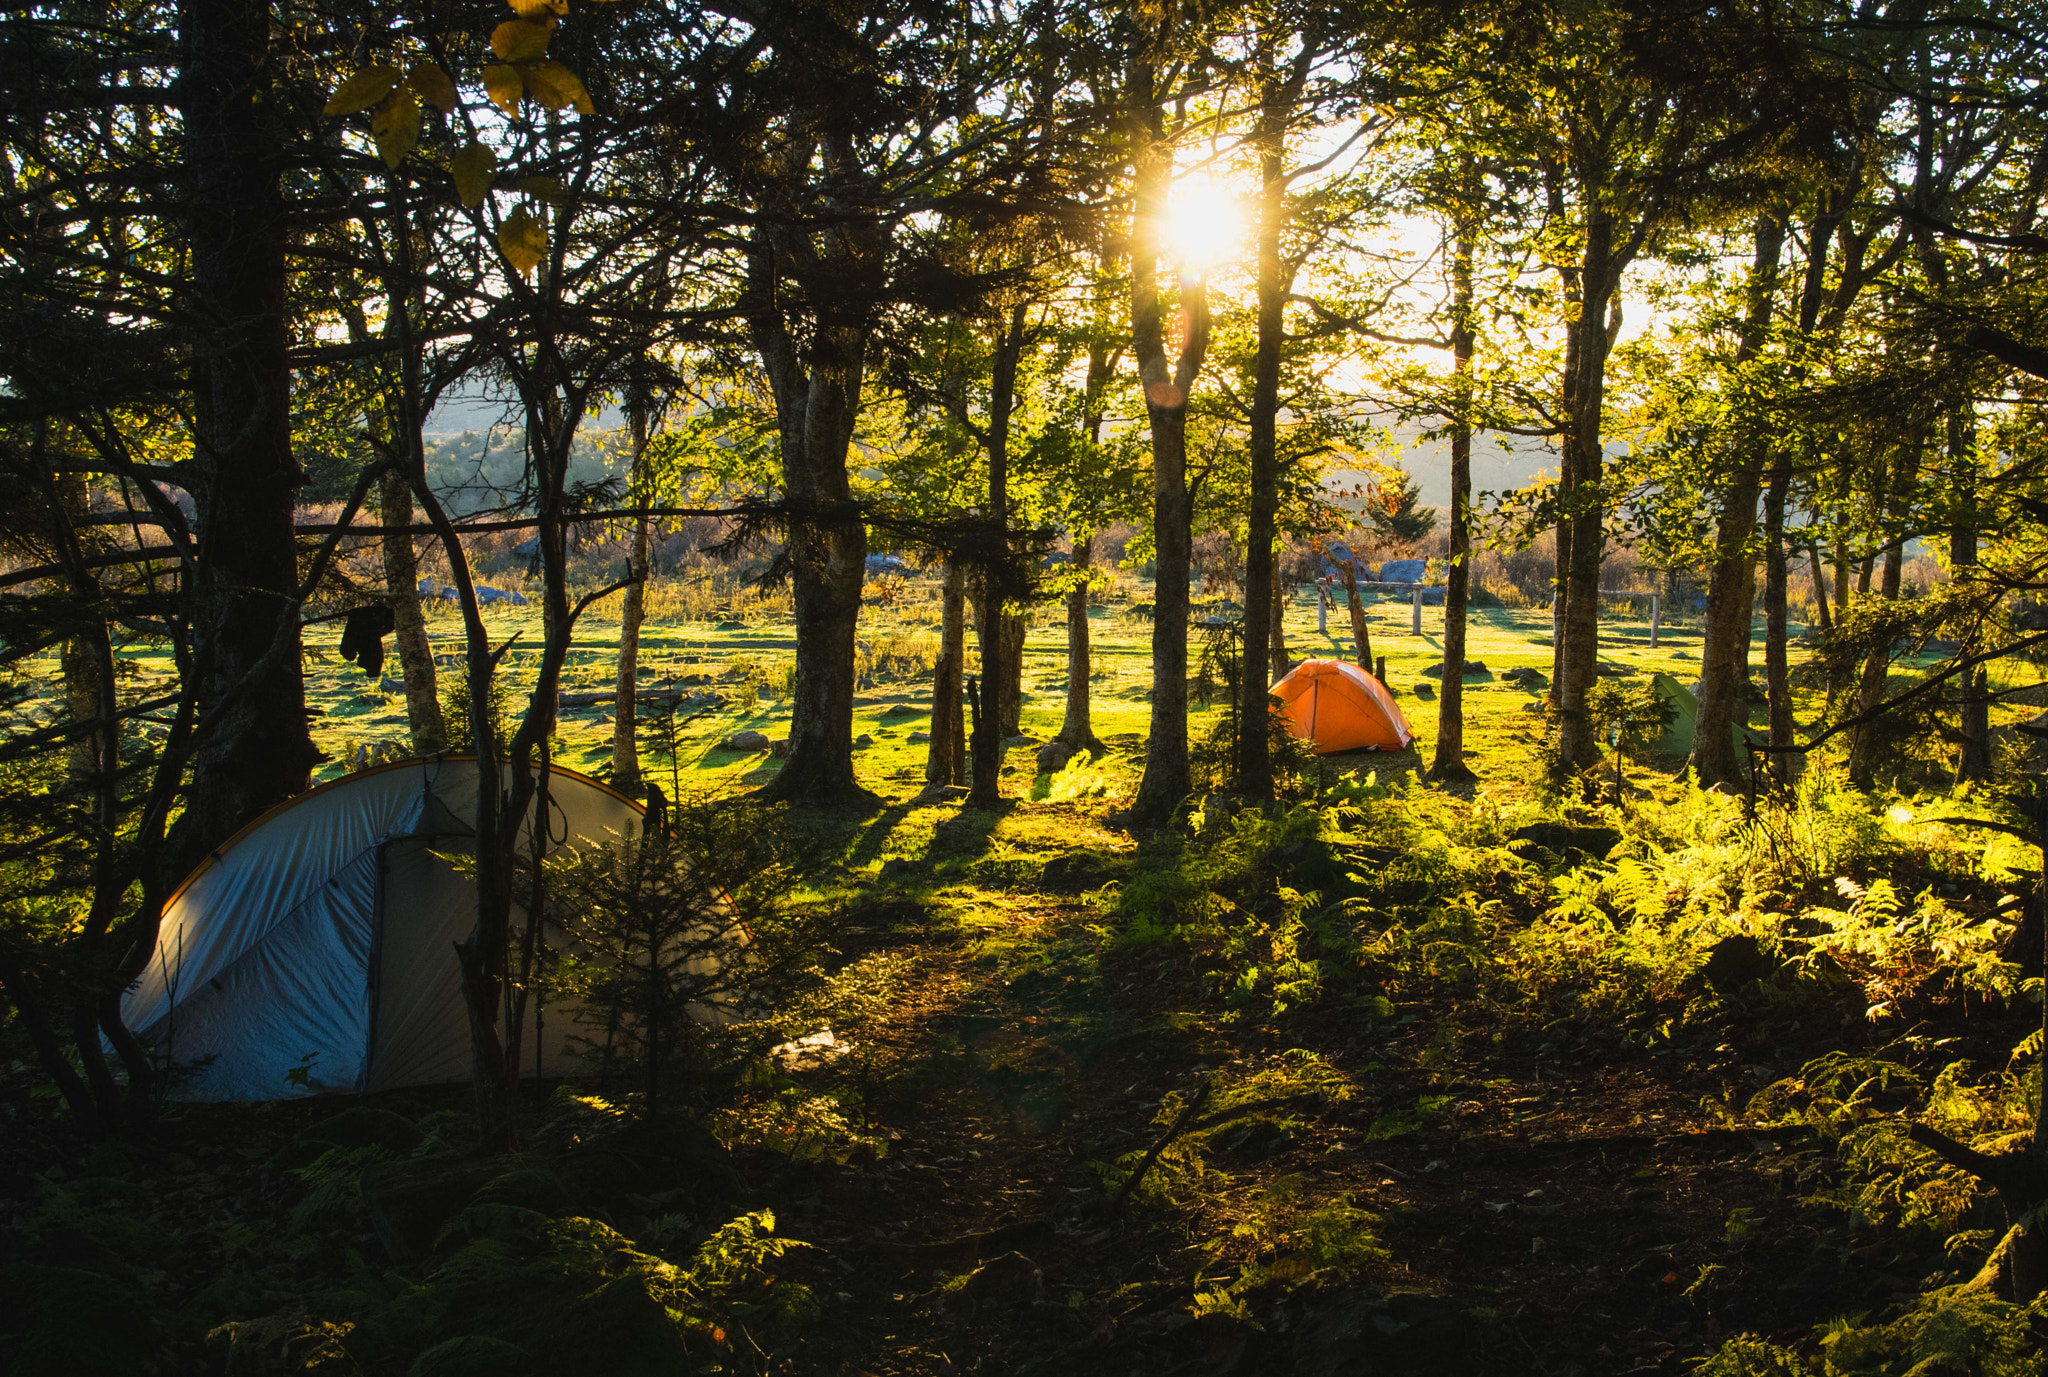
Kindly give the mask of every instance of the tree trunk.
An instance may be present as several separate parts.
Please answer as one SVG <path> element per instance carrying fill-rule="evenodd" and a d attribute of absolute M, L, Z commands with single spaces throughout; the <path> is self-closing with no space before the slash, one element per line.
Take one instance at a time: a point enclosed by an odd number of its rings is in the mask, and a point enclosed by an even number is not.
<path fill-rule="evenodd" d="M 640 793 L 642 785 L 636 726 L 639 633 L 644 619 L 646 581 L 649 575 L 650 543 L 650 519 L 643 513 L 634 518 L 627 576 L 631 581 L 624 592 L 620 616 L 619 654 L 614 702 L 612 786 L 632 796 Z M 633 449 L 631 486 L 637 505 L 644 505 L 646 480 L 644 468 L 648 436 L 647 401 L 640 397 L 629 412 Z"/>
<path fill-rule="evenodd" d="M 1021 301 L 1014 306 L 999 333 L 993 356 L 986 441 L 989 464 L 989 520 L 992 538 L 999 543 L 993 562 L 984 567 L 978 588 L 977 627 L 981 662 L 980 689 L 981 711 L 974 724 L 969 804 L 990 809 L 1001 803 L 1000 777 L 1005 741 L 1014 731 L 1008 720 L 1014 696 L 1021 699 L 1021 634 L 1011 626 L 1022 621 L 1006 612 L 1013 575 L 1009 545 L 1008 444 L 1018 365 L 1025 344 L 1026 308 Z"/>
<path fill-rule="evenodd" d="M 63 642 L 60 662 L 69 719 L 73 724 L 96 721 L 100 715 L 100 676 L 98 658 L 91 643 L 84 638 L 74 637 Z M 95 729 L 71 736 L 66 749 L 66 784 L 75 791 L 94 790 L 101 775 L 100 750 L 104 732 Z"/>
<path fill-rule="evenodd" d="M 1736 439 L 1741 448 L 1736 470 L 1727 484 L 1719 513 L 1701 655 L 1701 687 L 1692 762 L 1697 780 L 1702 786 L 1735 785 L 1747 777 L 1747 760 L 1737 761 L 1731 735 L 1736 722 L 1747 723 L 1747 697 L 1755 592 L 1757 506 L 1762 487 L 1765 452 L 1762 440 Z M 1784 221 L 1769 214 L 1758 217 L 1748 288 L 1748 304 L 1731 369 L 1741 369 L 1756 357 L 1769 323 L 1784 235 Z"/>
<path fill-rule="evenodd" d="M 1859 715 L 1871 712 L 1885 696 L 1891 663 L 1891 645 L 1872 646 L 1859 677 L 1856 711 Z M 1875 783 L 1877 733 L 1869 722 L 1854 729 L 1849 765 L 1849 779 L 1858 788 L 1868 789 Z M 1903 541 L 1893 541 L 1884 552 L 1879 597 L 1895 602 L 1900 588 L 1903 558 Z"/>
<path fill-rule="evenodd" d="M 1155 57 L 1149 50 L 1131 61 L 1128 85 L 1128 149 L 1134 171 L 1134 201 L 1130 240 L 1132 342 L 1145 397 L 1153 462 L 1153 516 L 1155 567 L 1151 720 L 1145 766 L 1133 808 L 1138 818 L 1156 823 L 1168 821 L 1192 789 L 1188 741 L 1187 678 L 1192 506 L 1187 474 L 1186 429 L 1189 393 L 1205 359 L 1212 331 L 1206 278 L 1184 275 L 1181 285 L 1181 345 L 1177 359 L 1169 359 L 1164 302 L 1157 283 L 1162 249 L 1159 236 L 1167 218 L 1169 192 L 1174 173 L 1174 148 L 1166 133 Z"/>
<path fill-rule="evenodd" d="M 1558 748 L 1561 759 L 1573 768 L 1597 764 L 1601 758 L 1600 744 L 1584 705 L 1597 673 L 1600 583 L 1605 543 L 1602 434 L 1607 356 L 1620 320 L 1613 314 L 1619 271 L 1613 260 L 1613 223 L 1598 207 L 1586 214 L 1586 240 L 1580 274 L 1579 317 L 1569 325 L 1568 360 L 1561 406 L 1566 426 L 1564 438 L 1567 516 L 1560 529 L 1565 598 L 1555 691 L 1559 722 Z"/>
<path fill-rule="evenodd" d="M 1979 560 L 1977 490 L 1979 477 L 1973 456 L 1974 442 L 1970 417 L 1961 408 L 1951 412 L 1948 422 L 1948 453 L 1956 508 L 1950 532 L 1951 577 L 1959 584 L 1973 577 Z M 1993 776 L 1986 671 L 1981 670 L 1959 676 L 1957 695 L 1958 729 L 1961 743 L 1954 782 L 1986 782 Z M 1959 655 L 1967 655 L 1983 649 L 1974 638 L 1959 648 Z"/>
<path fill-rule="evenodd" d="M 417 587 L 419 574 L 411 535 L 388 533 L 381 538 L 383 568 L 387 595 L 393 608 L 395 645 L 405 689 L 409 726 L 414 754 L 424 758 L 447 750 L 447 732 L 438 696 L 437 674 Z M 411 526 L 413 516 L 412 489 L 403 472 L 387 471 L 380 480 L 381 520 L 386 527 Z"/>
<path fill-rule="evenodd" d="M 1028 619 L 1020 614 L 1006 614 L 1002 620 L 1004 643 L 1004 677 L 1002 699 L 1002 724 L 1006 736 L 1017 736 L 1022 732 L 1021 718 L 1023 662 L 1023 652 L 1028 633 Z"/>
<path fill-rule="evenodd" d="M 1798 767 L 1796 755 L 1791 750 L 1796 732 L 1790 683 L 1787 612 L 1789 573 L 1784 521 L 1792 474 L 1790 454 L 1780 451 L 1773 469 L 1764 507 L 1766 579 L 1765 588 L 1765 620 L 1766 679 L 1772 771 L 1780 781 L 1790 781 Z"/>
<path fill-rule="evenodd" d="M 760 794 L 763 799 L 830 808 L 871 806 L 876 797 L 857 782 L 852 759 L 856 631 L 865 572 L 866 531 L 854 508 L 846 462 L 863 386 L 867 327 L 855 301 L 821 309 L 804 351 L 799 351 L 777 306 L 776 254 L 757 241 L 749 260 L 749 325 L 775 395 L 786 496 L 792 514 L 787 545 L 795 607 L 796 668 L 787 761 Z"/>
<path fill-rule="evenodd" d="M 1269 675 L 1268 685 L 1284 677 L 1292 666 L 1287 646 L 1284 621 L 1287 604 L 1287 590 L 1282 580 L 1277 577 L 1273 580 Z M 1270 710 L 1270 703 L 1263 705 Z"/>
<path fill-rule="evenodd" d="M 1346 594 L 1347 606 L 1359 665 L 1369 674 L 1374 673 L 1374 663 L 1368 623 L 1357 583 L 1354 565 L 1348 560 L 1341 565 Z"/>
<path fill-rule="evenodd" d="M 1824 635 L 1831 632 L 1833 624 L 1830 606 L 1830 594 L 1817 541 L 1809 541 L 1807 547 L 1816 611 L 1816 626 Z"/>
<path fill-rule="evenodd" d="M 285 295 L 287 227 L 269 77 L 271 7 L 262 0 L 184 0 L 175 30 L 182 50 L 178 87 L 183 110 L 186 235 L 190 247 L 194 439 L 192 492 L 202 551 L 194 574 L 196 666 L 202 712 L 218 707 L 231 687 L 254 680 L 214 722 L 195 754 L 179 839 L 183 857 L 195 861 L 261 811 L 303 790 L 319 755 L 308 732 L 301 666 L 293 505 L 300 480 L 290 429 L 291 377 Z"/>
<path fill-rule="evenodd" d="M 1074 752 L 1086 750 L 1099 756 L 1105 748 L 1092 731 L 1090 682 L 1091 666 L 1089 588 L 1085 575 L 1092 566 L 1093 532 L 1077 532 L 1073 537 L 1072 569 L 1081 577 L 1067 595 L 1067 681 L 1063 722 L 1055 739 Z"/>
<path fill-rule="evenodd" d="M 1468 219 L 1459 219 L 1451 260 L 1452 302 L 1453 408 L 1450 451 L 1451 520 L 1447 544 L 1448 565 L 1437 744 L 1429 776 L 1440 783 L 1473 779 L 1463 757 L 1462 679 L 1466 645 L 1471 555 L 1471 456 L 1472 360 L 1475 342 L 1472 326 L 1474 232 Z M 1468 198 L 1475 190 L 1473 170 L 1467 166 L 1465 179 Z"/>
<path fill-rule="evenodd" d="M 935 675 L 926 772 L 927 785 L 944 786 L 965 783 L 966 763 L 964 705 L 965 565 L 957 558 L 947 558 L 942 595 L 941 652 Z"/>
<path fill-rule="evenodd" d="M 1284 311 L 1293 276 L 1281 254 L 1281 237 L 1287 222 L 1284 88 L 1278 83 L 1269 48 L 1262 40 L 1259 50 L 1262 106 L 1253 139 L 1258 148 L 1261 182 L 1256 251 L 1256 343 L 1248 427 L 1249 492 L 1242 667 L 1238 684 L 1236 791 L 1258 801 L 1274 797 L 1269 741 L 1269 679 L 1253 670 L 1279 625 L 1278 586 L 1275 551 L 1279 498 L 1277 441 L 1280 375 L 1286 343 Z"/>

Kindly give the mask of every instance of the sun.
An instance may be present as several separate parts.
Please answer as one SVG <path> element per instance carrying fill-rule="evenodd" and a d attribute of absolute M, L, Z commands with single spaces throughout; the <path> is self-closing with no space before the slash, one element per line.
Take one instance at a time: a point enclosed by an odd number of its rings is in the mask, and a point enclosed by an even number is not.
<path fill-rule="evenodd" d="M 1169 251 L 1183 269 L 1204 271 L 1235 256 L 1241 247 L 1245 226 L 1242 199 L 1228 187 L 1206 175 L 1185 175 L 1174 184 L 1169 203 L 1165 237 Z"/>

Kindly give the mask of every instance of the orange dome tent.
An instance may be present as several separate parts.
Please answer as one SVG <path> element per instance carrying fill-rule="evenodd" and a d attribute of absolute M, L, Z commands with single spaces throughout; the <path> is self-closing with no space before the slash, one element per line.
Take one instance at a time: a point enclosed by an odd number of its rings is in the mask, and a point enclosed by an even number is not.
<path fill-rule="evenodd" d="M 1383 684 L 1357 666 L 1332 659 L 1312 659 L 1300 663 L 1268 691 L 1282 702 L 1294 736 L 1312 741 L 1318 755 L 1362 749 L 1397 750 L 1406 748 L 1414 740 L 1411 728 Z"/>

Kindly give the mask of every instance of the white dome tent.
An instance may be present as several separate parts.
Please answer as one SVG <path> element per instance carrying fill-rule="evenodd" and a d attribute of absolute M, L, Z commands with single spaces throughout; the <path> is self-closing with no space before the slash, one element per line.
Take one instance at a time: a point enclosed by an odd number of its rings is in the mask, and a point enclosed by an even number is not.
<path fill-rule="evenodd" d="M 475 930 L 475 886 L 435 852 L 467 850 L 476 814 L 478 774 L 474 757 L 444 757 L 383 766 L 321 785 L 270 810 L 222 845 L 178 890 L 166 907 L 156 953 L 123 1005 L 123 1019 L 152 1050 L 188 1071 L 173 1093 L 193 1100 L 272 1100 L 310 1093 L 355 1093 L 464 1080 L 471 1069 L 470 1037 L 454 945 Z M 638 834 L 641 806 L 593 779 L 555 765 L 548 785 L 552 845 L 603 844 Z M 544 1021 L 545 1045 L 528 1028 L 526 1065 L 544 1076 L 572 1069 L 574 1023 L 568 1009 L 541 1010 L 536 1003 L 528 1018 Z"/>

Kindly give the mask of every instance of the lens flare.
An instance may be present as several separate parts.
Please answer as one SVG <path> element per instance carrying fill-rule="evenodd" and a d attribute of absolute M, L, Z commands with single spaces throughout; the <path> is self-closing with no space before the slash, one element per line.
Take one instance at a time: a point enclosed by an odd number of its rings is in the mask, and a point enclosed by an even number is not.
<path fill-rule="evenodd" d="M 1182 178 L 1174 186 L 1169 205 L 1165 236 L 1169 250 L 1183 269 L 1204 271 L 1232 258 L 1240 249 L 1244 231 L 1244 214 L 1241 200 L 1232 190 L 1205 176 L 1195 175 Z"/>

